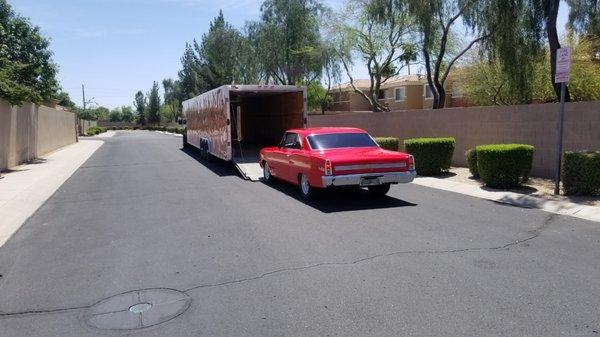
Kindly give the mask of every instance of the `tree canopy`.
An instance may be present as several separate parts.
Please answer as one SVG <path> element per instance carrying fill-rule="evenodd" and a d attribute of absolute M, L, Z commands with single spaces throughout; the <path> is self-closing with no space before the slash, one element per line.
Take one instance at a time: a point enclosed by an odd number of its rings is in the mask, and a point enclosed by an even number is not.
<path fill-rule="evenodd" d="M 19 104 L 24 101 L 29 101 L 37 103 L 53 97 L 59 89 L 57 78 L 57 68 L 52 59 L 52 53 L 49 48 L 49 40 L 41 34 L 39 27 L 32 25 L 29 20 L 15 13 L 6 0 L 0 0 L 0 97 L 7 100 L 12 104 Z"/>

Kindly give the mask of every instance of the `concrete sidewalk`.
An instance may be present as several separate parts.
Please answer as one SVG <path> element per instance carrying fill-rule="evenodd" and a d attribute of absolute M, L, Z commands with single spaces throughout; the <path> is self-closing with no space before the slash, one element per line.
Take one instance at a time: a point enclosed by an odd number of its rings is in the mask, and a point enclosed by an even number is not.
<path fill-rule="evenodd" d="M 542 210 L 553 213 L 571 216 L 596 222 L 600 222 L 600 207 L 597 207 L 565 201 L 552 200 L 540 197 L 514 192 L 486 189 L 476 185 L 458 182 L 444 179 L 429 177 L 417 177 L 413 183 L 419 185 L 462 194 L 525 208 L 533 208 Z"/>
<path fill-rule="evenodd" d="M 23 165 L 13 168 L 7 173 L 3 173 L 0 182 L 0 247 L 2 247 L 30 216 L 51 196 L 104 142 L 100 140 L 82 139 L 77 143 L 70 145 L 45 156 L 32 163 Z"/>

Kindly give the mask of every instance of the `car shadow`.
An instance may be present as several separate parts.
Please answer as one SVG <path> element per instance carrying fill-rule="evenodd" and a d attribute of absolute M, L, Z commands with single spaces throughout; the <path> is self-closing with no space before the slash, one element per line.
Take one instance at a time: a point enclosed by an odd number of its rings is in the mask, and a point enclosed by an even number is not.
<path fill-rule="evenodd" d="M 268 183 L 262 182 L 266 185 L 324 213 L 331 213 L 364 210 L 383 209 L 390 208 L 419 206 L 416 204 L 392 197 L 387 195 L 378 197 L 371 196 L 365 189 L 344 189 L 340 188 L 323 190 L 312 200 L 306 201 L 300 195 L 297 186 L 281 181 L 274 180 Z"/>
<path fill-rule="evenodd" d="M 180 150 L 198 162 L 203 165 L 217 175 L 221 177 L 232 176 L 239 175 L 237 170 L 231 162 L 224 161 L 218 158 L 213 157 L 209 160 L 202 159 L 200 155 L 200 151 L 192 147 L 186 148 L 180 148 Z"/>

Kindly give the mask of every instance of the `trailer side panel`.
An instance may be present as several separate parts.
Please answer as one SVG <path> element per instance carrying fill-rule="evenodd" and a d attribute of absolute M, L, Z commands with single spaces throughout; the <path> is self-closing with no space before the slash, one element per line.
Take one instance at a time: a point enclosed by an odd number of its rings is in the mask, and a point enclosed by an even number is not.
<path fill-rule="evenodd" d="M 187 101 L 183 102 L 183 108 L 187 121 L 187 143 L 195 147 L 200 148 L 203 140 L 208 143 L 208 152 L 215 156 L 227 161 L 231 159 L 232 154 L 231 147 L 229 114 L 228 91 L 225 86 L 213 90 Z"/>

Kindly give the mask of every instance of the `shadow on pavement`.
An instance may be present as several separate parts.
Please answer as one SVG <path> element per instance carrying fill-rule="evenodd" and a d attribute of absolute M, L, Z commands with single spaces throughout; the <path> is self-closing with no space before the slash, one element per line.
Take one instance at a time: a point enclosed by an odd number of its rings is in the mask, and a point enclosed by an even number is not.
<path fill-rule="evenodd" d="M 181 151 L 185 153 L 198 162 L 203 165 L 214 173 L 221 177 L 239 175 L 238 172 L 231 162 L 227 162 L 213 156 L 210 161 L 201 158 L 199 150 L 192 147 L 187 148 L 180 148 Z"/>
<path fill-rule="evenodd" d="M 353 189 L 349 188 L 343 189 L 329 189 L 321 191 L 314 200 L 306 201 L 300 196 L 297 186 L 281 181 L 274 181 L 266 185 L 283 193 L 324 213 L 330 213 L 351 211 L 364 210 L 381 209 L 401 207 L 417 206 L 417 204 L 412 203 L 389 196 L 373 197 L 365 189 Z"/>

